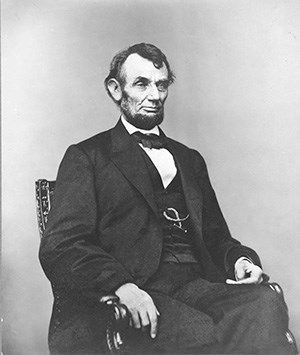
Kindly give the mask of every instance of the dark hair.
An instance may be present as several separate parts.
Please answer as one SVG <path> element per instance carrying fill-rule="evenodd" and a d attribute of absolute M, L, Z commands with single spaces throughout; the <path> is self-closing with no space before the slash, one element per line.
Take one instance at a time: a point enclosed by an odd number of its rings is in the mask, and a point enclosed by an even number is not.
<path fill-rule="evenodd" d="M 123 79 L 121 75 L 122 66 L 126 60 L 130 55 L 135 53 L 146 59 L 150 60 L 156 68 L 161 68 L 165 64 L 168 71 L 168 76 L 169 84 L 173 83 L 175 79 L 175 76 L 171 69 L 168 61 L 166 57 L 159 48 L 151 44 L 145 43 L 140 43 L 131 46 L 117 53 L 113 58 L 110 65 L 110 70 L 109 74 L 105 79 L 104 83 L 107 90 L 110 96 L 111 96 L 107 88 L 107 84 L 109 80 L 113 78 L 119 81 L 120 85 L 123 83 Z"/>

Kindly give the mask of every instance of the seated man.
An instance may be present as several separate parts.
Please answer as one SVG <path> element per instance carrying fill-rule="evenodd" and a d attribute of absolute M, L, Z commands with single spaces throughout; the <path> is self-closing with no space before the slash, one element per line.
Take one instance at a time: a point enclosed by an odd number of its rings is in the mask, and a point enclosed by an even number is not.
<path fill-rule="evenodd" d="M 205 161 L 198 152 L 166 136 L 159 127 L 164 117 L 164 103 L 167 98 L 169 86 L 175 79 L 166 56 L 155 45 L 140 43 L 118 53 L 113 59 L 105 83 L 108 93 L 121 110 L 121 116 L 115 127 L 68 148 L 59 169 L 54 201 L 40 251 L 40 259 L 45 272 L 55 289 L 56 295 L 49 331 L 49 344 L 52 354 L 89 354 L 105 352 L 105 313 L 99 306 L 99 300 L 103 294 L 115 293 L 128 308 L 131 315 L 130 342 L 136 353 L 169 354 L 201 353 L 260 354 L 288 354 L 293 351 L 286 337 L 288 319 L 285 302 L 265 283 L 267 276 L 263 274 L 261 263 L 256 252 L 231 237 L 209 179 Z"/>

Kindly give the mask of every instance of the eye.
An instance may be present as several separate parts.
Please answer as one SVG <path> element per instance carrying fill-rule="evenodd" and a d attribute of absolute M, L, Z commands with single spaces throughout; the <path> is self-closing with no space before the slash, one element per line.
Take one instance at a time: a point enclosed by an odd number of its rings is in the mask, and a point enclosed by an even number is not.
<path fill-rule="evenodd" d="M 159 91 L 163 91 L 162 92 L 167 90 L 169 85 L 168 86 L 168 82 L 162 82 L 157 84 L 157 88 Z"/>
<path fill-rule="evenodd" d="M 148 82 L 142 80 L 138 80 L 140 81 L 137 81 L 135 85 L 139 88 L 143 89 L 147 87 L 148 83 Z"/>

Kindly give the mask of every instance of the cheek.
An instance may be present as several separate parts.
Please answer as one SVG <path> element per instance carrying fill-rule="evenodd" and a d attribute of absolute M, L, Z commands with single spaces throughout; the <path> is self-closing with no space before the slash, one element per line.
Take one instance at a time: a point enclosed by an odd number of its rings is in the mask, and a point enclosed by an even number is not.
<path fill-rule="evenodd" d="M 161 95 L 161 101 L 164 103 L 168 96 L 168 91 L 167 91 Z"/>
<path fill-rule="evenodd" d="M 134 109 L 134 111 L 138 109 L 140 105 L 141 101 L 139 98 L 130 98 L 129 103 L 130 106 L 133 111 Z"/>
<path fill-rule="evenodd" d="M 147 96 L 145 95 L 141 95 L 137 96 L 133 98 L 132 99 L 132 105 L 134 105 L 134 107 L 139 108 L 139 106 L 143 103 Z"/>
<path fill-rule="evenodd" d="M 125 99 L 124 97 L 123 103 L 123 107 L 127 109 L 132 112 L 134 112 L 137 106 L 137 101 L 132 97 L 126 97 Z"/>
<path fill-rule="evenodd" d="M 127 91 L 125 91 L 124 99 L 126 100 L 127 104 L 128 107 L 132 110 L 134 110 L 139 109 L 139 108 L 143 103 L 146 98 L 147 98 L 147 94 L 146 93 Z"/>

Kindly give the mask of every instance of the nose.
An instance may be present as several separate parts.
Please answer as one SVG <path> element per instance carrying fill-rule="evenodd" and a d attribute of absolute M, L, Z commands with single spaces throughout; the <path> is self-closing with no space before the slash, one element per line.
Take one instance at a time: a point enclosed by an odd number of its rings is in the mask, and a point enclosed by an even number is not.
<path fill-rule="evenodd" d="M 154 101 L 158 101 L 160 97 L 159 92 L 159 91 L 156 85 L 151 85 L 149 89 L 148 98 L 149 100 Z"/>

